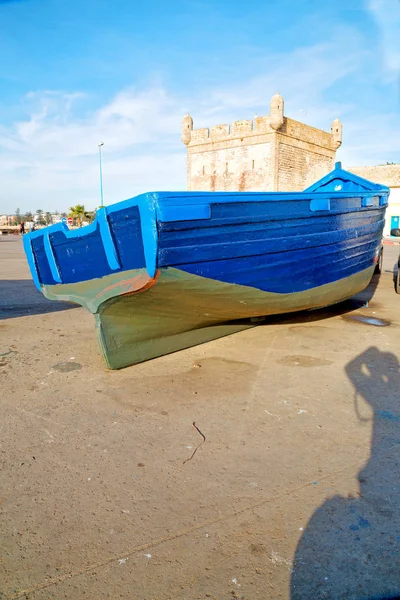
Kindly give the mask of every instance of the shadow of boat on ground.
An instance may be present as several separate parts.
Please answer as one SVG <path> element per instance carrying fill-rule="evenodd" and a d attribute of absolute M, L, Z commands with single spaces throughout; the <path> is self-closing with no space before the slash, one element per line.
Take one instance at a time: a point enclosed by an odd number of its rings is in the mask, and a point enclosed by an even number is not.
<path fill-rule="evenodd" d="M 77 304 L 66 302 L 55 302 L 44 297 L 36 288 L 32 280 L 0 280 L 0 320 L 2 320 L 19 317 L 37 315 L 79 308 Z"/>

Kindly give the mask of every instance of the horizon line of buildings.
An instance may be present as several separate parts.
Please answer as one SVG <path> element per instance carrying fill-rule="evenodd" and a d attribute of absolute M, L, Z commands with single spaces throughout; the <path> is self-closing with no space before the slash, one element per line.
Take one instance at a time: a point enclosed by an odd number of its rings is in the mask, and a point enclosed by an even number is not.
<path fill-rule="evenodd" d="M 31 222 L 36 223 L 44 221 L 48 224 L 55 224 L 61 222 L 63 218 L 67 216 L 68 213 L 44 213 L 40 215 L 31 213 L 28 212 L 22 215 L 18 215 L 14 213 L 10 215 L 0 215 L 0 226 L 10 226 L 17 225 L 16 221 L 18 220 L 21 222 Z M 31 215 L 31 219 L 28 219 L 27 215 Z M 46 215 L 50 215 L 50 219 L 47 219 Z"/>

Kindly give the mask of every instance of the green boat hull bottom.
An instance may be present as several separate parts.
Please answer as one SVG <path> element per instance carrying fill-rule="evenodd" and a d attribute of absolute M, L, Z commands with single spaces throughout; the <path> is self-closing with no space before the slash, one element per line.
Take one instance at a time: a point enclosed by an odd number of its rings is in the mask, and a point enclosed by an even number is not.
<path fill-rule="evenodd" d="M 98 342 L 106 364 L 111 369 L 118 369 L 187 348 L 253 327 L 258 323 L 251 320 L 260 317 L 321 308 L 343 301 L 365 289 L 371 280 L 374 270 L 374 266 L 337 282 L 333 282 L 305 291 L 285 294 L 266 292 L 251 287 L 234 285 L 195 275 L 173 268 L 163 269 L 157 272 L 155 278 L 149 278 L 145 269 L 113 274 L 102 278 L 75 284 L 43 286 L 42 290 L 47 299 L 64 300 L 80 304 L 95 315 Z"/>

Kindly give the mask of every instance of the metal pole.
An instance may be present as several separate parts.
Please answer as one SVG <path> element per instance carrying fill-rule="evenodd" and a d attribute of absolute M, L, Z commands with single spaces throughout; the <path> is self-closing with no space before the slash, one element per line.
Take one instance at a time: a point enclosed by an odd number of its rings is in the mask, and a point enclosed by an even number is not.
<path fill-rule="evenodd" d="M 99 157 L 100 177 L 100 189 L 101 203 L 101 207 L 105 206 L 104 205 L 103 198 L 103 187 L 102 168 L 102 156 L 101 149 L 104 144 L 104 142 L 102 142 L 98 145 L 99 149 Z"/>

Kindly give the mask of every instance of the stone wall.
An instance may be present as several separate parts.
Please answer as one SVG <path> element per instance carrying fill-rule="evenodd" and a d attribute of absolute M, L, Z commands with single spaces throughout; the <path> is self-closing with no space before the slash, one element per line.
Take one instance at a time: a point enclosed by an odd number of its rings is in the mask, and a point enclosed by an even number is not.
<path fill-rule="evenodd" d="M 277 184 L 275 188 L 279 191 L 301 191 L 325 175 L 333 169 L 335 161 L 335 149 L 330 146 L 331 141 L 323 136 L 315 139 L 320 143 L 306 142 L 298 138 L 278 134 Z M 321 132 L 323 135 L 327 132 Z"/>
<path fill-rule="evenodd" d="M 264 175 L 270 172 L 271 164 L 271 144 L 266 141 L 258 144 L 239 145 L 233 144 L 230 148 L 223 144 L 217 147 L 190 154 L 188 158 L 188 183 L 191 189 L 195 190 L 226 191 L 269 191 L 268 178 Z"/>
<path fill-rule="evenodd" d="M 372 166 L 350 167 L 348 170 L 357 175 L 376 183 L 380 183 L 389 187 L 400 187 L 400 163 L 395 164 L 391 164 Z"/>

